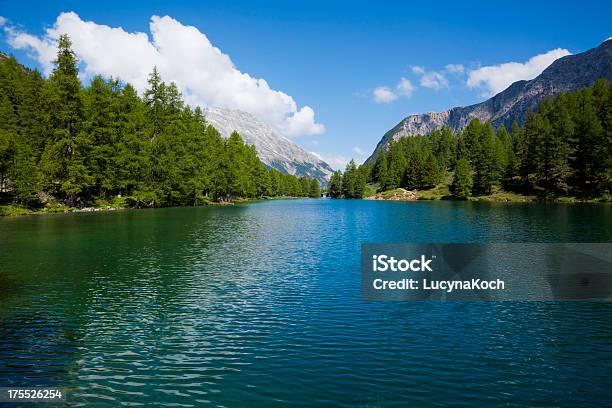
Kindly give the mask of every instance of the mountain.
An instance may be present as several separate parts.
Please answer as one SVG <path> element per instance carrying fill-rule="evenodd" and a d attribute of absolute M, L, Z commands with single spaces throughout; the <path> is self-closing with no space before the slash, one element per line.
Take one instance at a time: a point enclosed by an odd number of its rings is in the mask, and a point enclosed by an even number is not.
<path fill-rule="evenodd" d="M 528 110 L 537 110 L 538 104 L 547 96 L 578 89 L 593 85 L 598 79 L 603 78 L 612 81 L 612 39 L 607 39 L 598 47 L 579 54 L 566 56 L 556 60 L 537 77 L 528 81 L 522 80 L 511 84 L 508 88 L 489 99 L 481 103 L 465 107 L 457 107 L 441 112 L 408 116 L 385 134 L 366 163 L 372 162 L 380 150 L 387 147 L 389 142 L 403 137 L 429 133 L 446 126 L 455 132 L 464 128 L 473 119 L 478 119 L 483 122 L 491 122 L 495 128 L 503 125 L 509 129 L 514 121 L 520 124 L 524 124 Z"/>
<path fill-rule="evenodd" d="M 254 145 L 262 162 L 270 167 L 291 175 L 304 176 L 317 179 L 322 185 L 327 185 L 333 170 L 329 165 L 312 153 L 306 151 L 290 140 L 282 136 L 271 127 L 247 112 L 216 107 L 204 108 L 205 119 L 218 130 L 223 137 L 228 137 L 233 131 L 237 131 L 247 144 Z"/>

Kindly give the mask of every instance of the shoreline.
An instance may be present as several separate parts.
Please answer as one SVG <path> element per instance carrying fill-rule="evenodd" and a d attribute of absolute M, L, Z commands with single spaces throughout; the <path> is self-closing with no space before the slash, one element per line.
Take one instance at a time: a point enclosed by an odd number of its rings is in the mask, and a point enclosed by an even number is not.
<path fill-rule="evenodd" d="M 448 201 L 463 202 L 503 203 L 540 204 L 548 203 L 553 204 L 609 204 L 612 202 L 602 199 L 579 199 L 575 197 L 560 197 L 545 199 L 540 199 L 535 196 L 530 196 L 494 194 L 489 196 L 470 197 L 465 200 L 450 196 L 434 196 L 421 195 L 421 191 L 406 191 L 407 195 L 401 196 L 395 193 L 385 198 L 384 194 L 390 192 L 384 192 L 357 200 L 368 201 L 406 202 Z M 25 216 L 30 216 L 103 212 L 109 212 L 131 210 L 197 207 L 214 206 L 230 206 L 253 203 L 261 201 L 284 200 L 290 200 L 307 198 L 318 199 L 310 197 L 271 197 L 267 198 L 244 199 L 227 202 L 219 202 L 209 201 L 197 205 L 183 206 L 145 207 L 114 207 L 110 206 L 77 208 L 59 207 L 45 207 L 38 209 L 33 209 L 26 206 L 13 204 L 0 205 L 0 218 L 5 217 L 9 218 Z"/>
<path fill-rule="evenodd" d="M 457 201 L 511 203 L 564 203 L 568 204 L 577 203 L 596 203 L 603 204 L 612 202 L 610 198 L 605 196 L 592 198 L 583 198 L 571 196 L 561 196 L 544 198 L 533 195 L 525 195 L 501 190 L 495 191 L 491 195 L 461 198 L 451 195 L 447 189 L 442 189 L 436 188 L 429 190 L 407 190 L 400 187 L 395 189 L 381 192 L 362 198 L 363 200 L 380 201 L 400 201 L 404 202 L 417 201 Z"/>
<path fill-rule="evenodd" d="M 278 196 L 280 197 L 272 197 L 252 198 L 238 199 L 231 201 L 204 201 L 200 204 L 194 205 L 160 206 L 162 207 L 140 207 L 118 206 L 90 206 L 81 208 L 71 207 L 66 207 L 61 205 L 49 207 L 35 208 L 30 207 L 19 204 L 6 204 L 0 205 L 0 218 L 6 217 L 9 218 L 25 216 L 53 215 L 58 214 L 92 213 L 95 212 L 110 212 L 128 210 L 159 209 L 166 208 L 203 207 L 208 206 L 231 206 L 251 203 L 261 201 L 284 200 L 307 198 L 312 198 L 308 197 Z"/>

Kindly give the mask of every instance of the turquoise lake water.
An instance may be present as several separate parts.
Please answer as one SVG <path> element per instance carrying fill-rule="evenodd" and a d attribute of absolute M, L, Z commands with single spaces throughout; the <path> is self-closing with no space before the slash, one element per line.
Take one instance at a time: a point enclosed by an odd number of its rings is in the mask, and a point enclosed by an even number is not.
<path fill-rule="evenodd" d="M 179 208 L 7 218 L 0 219 L 0 386 L 67 386 L 70 406 L 152 405 L 250 407 L 283 406 L 490 406 L 607 406 L 612 400 L 612 304 L 575 302 L 456 302 L 362 302 L 360 295 L 360 243 L 446 242 L 612 242 L 612 205 L 499 204 L 448 202 L 389 202 L 305 199 L 269 201 L 229 207 Z"/>

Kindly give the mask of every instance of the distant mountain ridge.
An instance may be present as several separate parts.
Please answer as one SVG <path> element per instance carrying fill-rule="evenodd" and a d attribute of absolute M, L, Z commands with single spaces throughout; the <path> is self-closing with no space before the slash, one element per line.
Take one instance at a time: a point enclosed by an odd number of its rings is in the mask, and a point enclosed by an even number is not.
<path fill-rule="evenodd" d="M 405 118 L 383 136 L 372 155 L 367 159 L 366 163 L 373 161 L 380 150 L 386 148 L 390 142 L 403 137 L 429 133 L 443 127 L 448 127 L 454 132 L 461 130 L 473 119 L 478 119 L 483 122 L 490 122 L 496 128 L 502 125 L 509 128 L 515 121 L 520 124 L 524 124 L 528 110 L 537 110 L 538 104 L 547 96 L 553 96 L 560 92 L 565 92 L 587 87 L 593 84 L 599 79 L 606 79 L 612 82 L 612 39 L 608 39 L 599 46 L 585 52 L 560 58 L 555 61 L 539 75 L 535 78 L 528 81 L 524 80 L 513 83 L 506 89 L 484 102 L 465 107 L 457 107 L 441 112 L 433 112 L 417 115 L 411 115 Z"/>
<path fill-rule="evenodd" d="M 290 140 L 282 136 L 269 125 L 261 121 L 251 114 L 240 110 L 235 110 L 217 107 L 208 107 L 203 110 L 206 120 L 220 132 L 223 137 L 227 137 L 236 130 L 247 144 L 254 145 L 262 162 L 268 166 L 288 174 L 316 179 L 323 185 L 327 185 L 333 171 L 330 166 L 314 154 L 305 150 Z"/>

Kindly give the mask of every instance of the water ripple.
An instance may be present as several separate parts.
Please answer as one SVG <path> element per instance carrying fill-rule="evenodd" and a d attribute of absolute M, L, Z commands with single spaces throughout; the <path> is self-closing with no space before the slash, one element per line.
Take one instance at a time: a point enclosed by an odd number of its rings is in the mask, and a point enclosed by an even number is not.
<path fill-rule="evenodd" d="M 359 287 L 359 249 L 361 242 L 611 241 L 612 237 L 612 211 L 606 206 L 479 205 L 475 203 L 401 203 L 318 200 L 290 200 L 224 208 L 191 208 L 72 215 L 0 220 L 0 378 L 5 386 L 55 385 L 69 387 L 71 406 L 212 406 L 221 407 L 305 405 L 362 406 L 600 406 L 611 399 L 612 335 L 610 305 L 586 303 L 391 303 L 361 302 Z"/>

